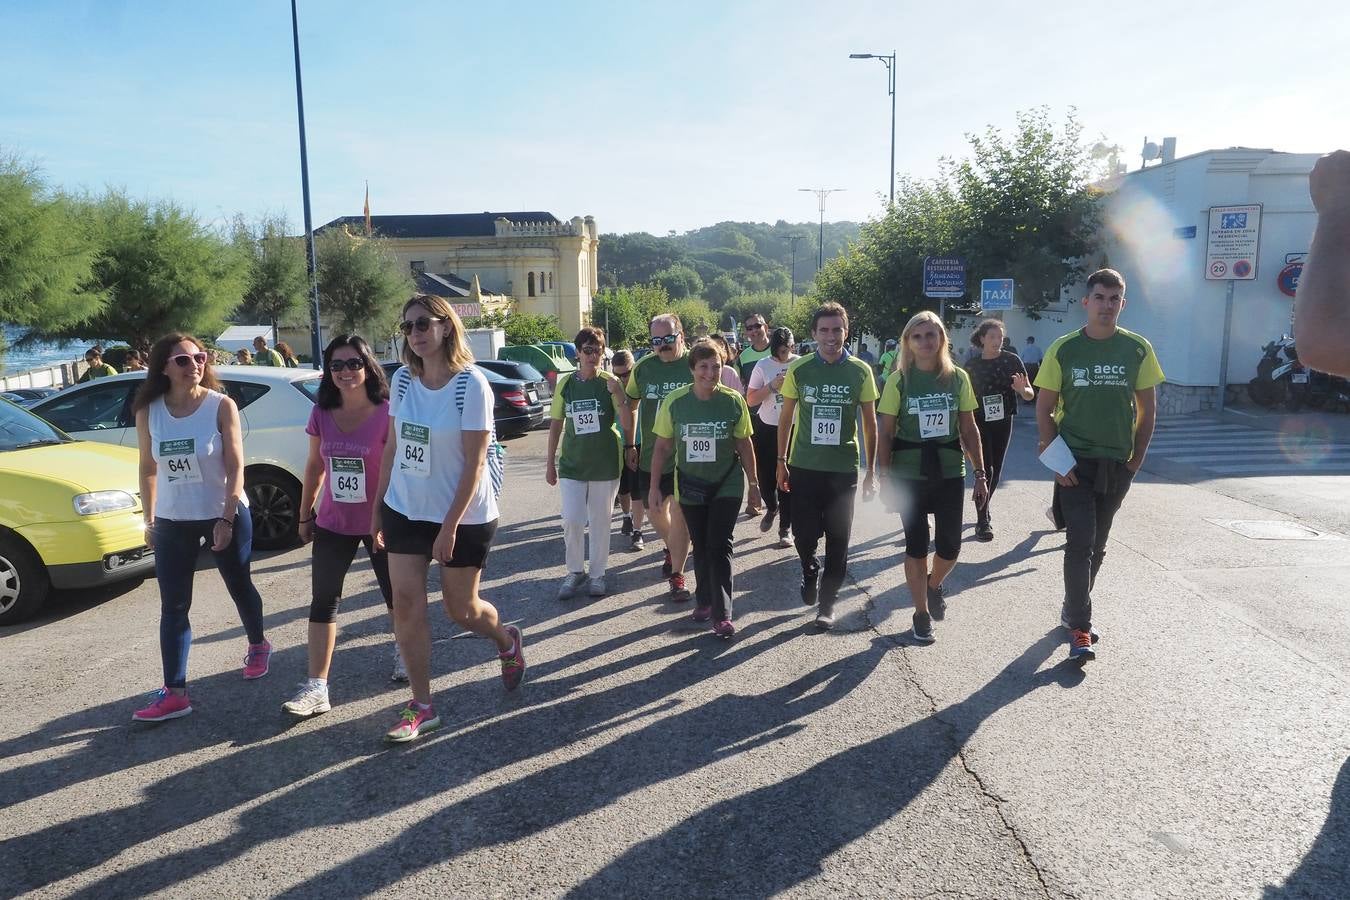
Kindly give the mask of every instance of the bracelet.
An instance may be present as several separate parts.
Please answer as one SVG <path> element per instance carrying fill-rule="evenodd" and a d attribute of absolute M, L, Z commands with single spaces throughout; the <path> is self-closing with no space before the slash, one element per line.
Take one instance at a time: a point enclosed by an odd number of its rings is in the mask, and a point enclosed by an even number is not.
<path fill-rule="evenodd" d="M 975 469 L 973 473 L 976 479 L 983 479 L 987 480 L 987 475 L 985 471 L 980 469 Z"/>
<path fill-rule="evenodd" d="M 786 462 L 788 461 L 788 457 L 784 456 L 780 456 L 776 458 L 780 462 Z"/>
<path fill-rule="evenodd" d="M 302 519 L 298 520 L 298 524 L 308 524 L 315 521 L 315 517 L 311 517 L 308 519 Z"/>
<path fill-rule="evenodd" d="M 225 524 L 232 529 L 234 526 L 234 520 L 222 517 L 218 517 L 216 521 Z"/>
<path fill-rule="evenodd" d="M 639 449 L 639 445 L 635 444 L 625 444 L 623 448 L 625 450 L 635 450 Z"/>

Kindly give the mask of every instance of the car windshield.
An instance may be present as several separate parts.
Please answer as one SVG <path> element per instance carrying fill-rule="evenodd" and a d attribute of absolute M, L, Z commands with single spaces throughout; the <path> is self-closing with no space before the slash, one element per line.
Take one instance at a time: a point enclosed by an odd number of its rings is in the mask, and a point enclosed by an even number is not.
<path fill-rule="evenodd" d="M 70 438 L 60 431 L 35 415 L 7 401 L 0 400 L 0 452 L 16 450 L 28 447 L 70 442 Z"/>

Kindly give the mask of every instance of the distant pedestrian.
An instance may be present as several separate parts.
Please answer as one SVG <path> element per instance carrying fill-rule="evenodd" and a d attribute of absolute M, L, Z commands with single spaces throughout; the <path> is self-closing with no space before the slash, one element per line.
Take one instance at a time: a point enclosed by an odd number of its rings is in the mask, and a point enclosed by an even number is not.
<path fill-rule="evenodd" d="M 744 395 L 744 384 L 734 365 L 734 355 L 728 342 L 723 335 L 715 332 L 707 336 L 707 340 L 711 341 L 718 349 L 722 356 L 721 379 L 722 384 Z"/>
<path fill-rule="evenodd" d="M 116 369 L 103 361 L 101 346 L 95 345 L 85 352 L 86 371 L 78 378 L 77 383 L 85 383 L 100 378 L 118 374 Z"/>
<path fill-rule="evenodd" d="M 744 490 L 753 504 L 758 498 L 751 424 L 747 404 L 739 393 L 721 383 L 723 355 L 713 342 L 697 341 L 687 356 L 694 382 L 670 392 L 661 403 L 653 430 L 656 439 L 652 459 L 653 472 L 659 470 L 669 456 L 674 458 L 676 496 L 692 540 L 696 583 L 696 606 L 692 616 L 695 622 L 711 622 L 714 633 L 723 638 L 733 637 L 733 533 Z M 655 507 L 661 502 L 660 486 L 652 481 L 648 505 Z M 749 491 L 741 480 L 742 471 Z"/>
<path fill-rule="evenodd" d="M 1090 275 L 1082 303 L 1087 313 L 1086 326 L 1053 342 L 1047 350 L 1038 376 L 1037 420 L 1040 452 L 1060 436 L 1072 452 L 1076 463 L 1066 476 L 1056 475 L 1060 510 L 1066 527 L 1064 572 L 1065 594 L 1060 624 L 1070 631 L 1070 658 L 1088 660 L 1095 658 L 1091 592 L 1105 555 L 1112 523 L 1146 455 L 1156 420 L 1156 386 L 1165 378 L 1149 341 L 1117 325 L 1125 304 L 1126 283 L 1120 272 L 1104 268 Z"/>
<path fill-rule="evenodd" d="M 240 348 L 236 353 L 236 364 L 243 366 L 253 365 L 253 357 L 250 351 L 246 348 Z"/>
<path fill-rule="evenodd" d="M 897 344 L 896 339 L 887 339 L 885 343 L 885 349 L 877 364 L 877 374 L 883 384 L 887 379 L 894 368 L 896 359 L 898 355 Z"/>
<path fill-rule="evenodd" d="M 987 474 L 987 491 L 985 504 L 977 506 L 976 537 L 983 542 L 992 541 L 994 537 L 991 523 L 990 502 L 1000 482 L 1002 466 L 1012 434 L 1012 427 L 1019 399 L 1031 401 L 1034 395 L 1021 360 L 1016 354 L 1004 348 L 1006 339 L 1003 322 L 993 318 L 982 321 L 969 340 L 981 352 L 966 364 L 977 405 L 975 416 L 983 450 L 984 467 Z"/>
<path fill-rule="evenodd" d="M 1036 376 L 1043 358 L 1043 351 L 1035 342 L 1034 336 L 1028 335 L 1023 348 L 1019 354 L 1028 374 L 1029 380 L 1033 382 L 1033 390 Z"/>
<path fill-rule="evenodd" d="M 632 549 L 639 550 L 643 548 L 641 533 L 642 520 L 641 515 L 642 507 L 633 503 L 633 492 L 635 488 L 636 470 L 628 467 L 626 460 L 620 471 L 618 494 L 618 499 L 623 518 L 620 534 L 629 537 Z M 610 361 L 610 372 L 625 385 L 633 365 L 633 354 L 628 349 L 622 349 L 615 352 Z M 637 450 L 638 429 L 635 427 L 625 431 L 625 456 L 628 449 Z"/>
<path fill-rule="evenodd" d="M 283 358 L 277 350 L 268 348 L 266 339 L 260 335 L 253 339 L 254 352 L 253 364 L 258 366 L 281 367 L 285 365 Z"/>
<path fill-rule="evenodd" d="M 576 371 L 559 378 L 551 405 L 545 481 L 561 491 L 565 560 L 568 572 L 558 591 L 558 600 L 571 599 L 585 589 L 589 597 L 605 596 L 612 510 L 624 465 L 623 448 L 634 424 L 621 379 L 599 367 L 606 346 L 603 331 L 586 325 L 575 336 L 579 365 Z M 587 568 L 587 531 L 589 535 L 589 572 Z M 554 463 L 561 442 L 561 458 Z"/>
<path fill-rule="evenodd" d="M 474 365 L 460 317 L 442 297 L 417 294 L 404 305 L 399 328 L 406 339 L 402 366 L 391 381 L 390 425 L 371 525 L 377 547 L 384 544 L 389 552 L 396 636 L 408 674 L 413 696 L 385 738 L 397 742 L 410 741 L 441 724 L 431 702 L 430 666 L 431 636 L 427 605 L 427 565 L 434 562 L 440 569 L 443 607 L 456 624 L 495 643 L 506 690 L 518 688 L 525 674 L 522 635 L 517 627 L 503 625 L 495 607 L 479 596 L 479 582 L 499 520 L 494 479 L 501 476 L 492 459 L 494 394 L 485 376 Z"/>
<path fill-rule="evenodd" d="M 306 431 L 309 438 L 309 452 L 301 493 L 299 535 L 303 543 L 313 542 L 311 565 L 311 601 L 308 618 L 307 679 L 282 709 L 301 718 L 330 710 L 328 683 L 337 632 L 337 613 L 345 580 L 359 546 L 364 545 L 392 623 L 392 595 L 387 552 L 376 544 L 369 527 L 379 471 L 389 433 L 388 387 L 381 367 L 362 337 L 344 334 L 335 337 L 324 351 L 323 370 Z M 394 641 L 392 681 L 409 680 L 398 647 Z"/>
<path fill-rule="evenodd" d="M 864 342 L 860 342 L 859 351 L 857 355 L 859 359 L 865 362 L 870 366 L 876 365 L 876 358 L 872 352 L 868 349 L 868 345 Z"/>
<path fill-rule="evenodd" d="M 132 349 L 127 351 L 125 358 L 124 372 L 145 371 L 146 367 L 144 359 L 138 350 Z"/>
<path fill-rule="evenodd" d="M 791 547 L 791 493 L 779 489 L 776 478 L 778 436 L 782 403 L 781 391 L 789 365 L 800 357 L 794 353 L 795 339 L 789 328 L 779 327 L 773 330 L 769 342 L 770 355 L 759 361 L 750 376 L 747 400 L 752 410 L 752 419 L 755 423 L 754 441 L 759 483 L 765 508 L 759 530 L 766 533 L 771 530 L 777 516 L 780 548 Z"/>
<path fill-rule="evenodd" d="M 251 680 L 267 675 L 272 647 L 265 637 L 261 598 L 251 578 L 252 523 L 244 488 L 242 435 L 237 405 L 220 388 L 204 345 L 194 337 L 174 332 L 155 342 L 148 356 L 148 372 L 133 401 L 140 458 L 140 490 L 148 540 L 154 552 L 156 578 L 161 600 L 159 636 L 164 682 L 148 705 L 133 714 L 134 721 L 158 722 L 192 713 L 187 687 L 187 663 L 192 634 L 189 618 L 197 559 L 202 542 L 209 547 L 248 637 L 242 676 Z"/>
<path fill-rule="evenodd" d="M 298 368 L 299 361 L 292 349 L 286 342 L 278 342 L 275 345 L 275 350 L 281 357 L 286 368 Z"/>

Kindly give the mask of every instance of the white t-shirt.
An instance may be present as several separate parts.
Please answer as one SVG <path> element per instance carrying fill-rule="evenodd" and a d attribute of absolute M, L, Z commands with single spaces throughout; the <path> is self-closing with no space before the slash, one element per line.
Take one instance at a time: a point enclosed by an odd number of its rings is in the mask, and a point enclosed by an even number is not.
<path fill-rule="evenodd" d="M 755 390 L 769 386 L 781 373 L 785 373 L 791 362 L 799 358 L 797 354 L 789 354 L 788 360 L 782 362 L 771 356 L 759 360 L 751 372 L 748 390 Z M 766 400 L 761 403 L 758 409 L 758 417 L 767 425 L 778 426 L 782 400 L 781 394 L 771 392 Z"/>
<path fill-rule="evenodd" d="M 441 523 L 448 512 L 465 469 L 462 431 L 486 431 L 495 440 L 493 409 L 496 400 L 487 380 L 480 371 L 470 365 L 438 390 L 430 390 L 406 367 L 399 369 L 391 381 L 389 415 L 393 421 L 395 454 L 385 501 L 391 508 L 412 520 Z M 485 524 L 498 518 L 499 512 L 486 465 L 478 475 L 475 493 L 461 520 L 461 524 Z"/>

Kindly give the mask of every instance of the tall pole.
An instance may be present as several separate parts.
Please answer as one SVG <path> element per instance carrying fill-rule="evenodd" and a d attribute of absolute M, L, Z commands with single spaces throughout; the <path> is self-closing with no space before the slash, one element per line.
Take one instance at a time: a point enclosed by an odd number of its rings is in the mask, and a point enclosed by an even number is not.
<path fill-rule="evenodd" d="M 817 197 L 819 213 L 818 264 L 818 271 L 823 268 L 823 223 L 826 200 L 830 193 L 841 192 L 847 189 L 815 189 L 803 188 L 798 191 L 814 193 Z"/>
<path fill-rule="evenodd" d="M 889 179 L 889 205 L 893 207 L 895 196 L 895 170 L 896 76 L 896 51 L 888 55 L 865 53 L 856 53 L 850 54 L 850 59 L 876 59 L 880 61 L 886 66 L 888 78 L 888 90 L 891 100 L 891 133 Z"/>
<path fill-rule="evenodd" d="M 303 211 L 307 249 L 307 267 L 311 293 L 311 356 L 313 368 L 320 369 L 322 364 L 322 351 L 320 345 L 320 301 L 316 275 L 317 266 L 312 221 L 307 159 L 307 154 L 298 30 L 298 17 L 296 0 L 291 0 L 295 73 L 302 184 Z"/>

